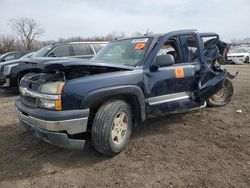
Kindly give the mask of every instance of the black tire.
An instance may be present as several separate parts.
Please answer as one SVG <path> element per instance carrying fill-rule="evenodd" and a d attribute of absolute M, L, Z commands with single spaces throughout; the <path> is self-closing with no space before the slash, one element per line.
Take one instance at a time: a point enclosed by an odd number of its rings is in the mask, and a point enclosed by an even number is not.
<path fill-rule="evenodd" d="M 98 110 L 98 111 L 95 116 L 92 127 L 92 140 L 94 148 L 99 152 L 106 155 L 113 156 L 119 153 L 125 148 L 129 141 L 132 129 L 133 124 L 132 115 L 131 109 L 129 103 L 128 105 L 125 101 L 119 100 L 115 100 L 117 101 L 110 101 L 106 103 L 103 104 Z M 120 129 L 121 135 L 124 134 L 120 140 L 121 143 L 118 144 L 118 142 L 117 137 L 112 138 L 113 135 L 116 129 L 114 128 L 122 122 L 120 121 L 116 124 L 113 122 L 119 118 L 122 118 L 122 113 L 124 116 L 122 123 L 124 123 L 124 119 L 126 119 L 126 122 L 125 123 L 127 127 L 127 132 L 123 132 L 125 131 Z M 126 118 L 124 114 L 128 115 L 127 116 Z"/>
<path fill-rule="evenodd" d="M 224 83 L 222 89 L 217 92 L 217 93 L 212 96 L 206 101 L 208 106 L 211 107 L 219 107 L 224 106 L 229 103 L 233 95 L 234 89 L 233 91 L 233 86 L 231 80 L 228 78 L 226 78 Z"/>
<path fill-rule="evenodd" d="M 245 59 L 244 63 L 250 63 L 249 61 L 249 57 L 248 55 Z"/>

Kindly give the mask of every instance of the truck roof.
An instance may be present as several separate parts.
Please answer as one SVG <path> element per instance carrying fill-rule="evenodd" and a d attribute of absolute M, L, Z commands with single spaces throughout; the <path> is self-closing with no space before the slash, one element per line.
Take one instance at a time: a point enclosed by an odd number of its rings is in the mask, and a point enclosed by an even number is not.
<path fill-rule="evenodd" d="M 193 29 L 188 29 L 184 30 L 180 30 L 172 31 L 167 33 L 153 34 L 149 34 L 141 36 L 132 37 L 126 38 L 121 38 L 116 40 L 120 40 L 129 39 L 138 38 L 147 38 L 149 37 L 154 38 L 158 38 L 164 36 L 168 34 L 175 35 L 185 34 L 186 33 L 197 32 L 197 30 Z M 201 37 L 217 36 L 220 36 L 216 33 L 212 32 L 205 32 L 203 33 L 199 33 Z"/>

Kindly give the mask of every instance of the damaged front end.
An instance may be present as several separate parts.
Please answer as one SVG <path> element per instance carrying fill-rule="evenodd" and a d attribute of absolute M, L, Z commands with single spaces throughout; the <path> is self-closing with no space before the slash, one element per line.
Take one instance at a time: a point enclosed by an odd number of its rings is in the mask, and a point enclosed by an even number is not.
<path fill-rule="evenodd" d="M 127 69 L 115 66 L 104 66 L 93 64 L 74 64 L 52 63 L 45 66 L 44 71 L 45 73 L 36 74 L 32 74 L 28 75 L 21 80 L 20 85 L 20 92 L 22 101 L 25 105 L 36 108 L 43 108 L 53 110 L 63 110 L 62 104 L 61 97 L 63 90 L 64 84 L 68 81 L 75 79 L 93 75 L 119 71 L 122 70 L 129 70 Z M 36 100 L 31 100 L 29 97 L 36 98 Z M 29 95 L 24 97 L 24 94 Z"/>
<path fill-rule="evenodd" d="M 32 131 L 37 136 L 41 138 L 45 141 L 60 147 L 79 149 L 83 149 L 88 132 L 87 128 L 90 111 L 89 108 L 67 109 L 64 104 L 63 97 L 72 100 L 74 99 L 69 97 L 64 92 L 65 85 L 72 80 L 93 75 L 124 70 L 129 70 L 129 68 L 109 65 L 106 66 L 101 63 L 92 64 L 87 61 L 79 63 L 77 60 L 71 60 L 64 63 L 49 63 L 45 66 L 44 73 L 26 75 L 20 82 L 20 96 L 16 100 L 16 107 L 18 116 L 22 125 L 27 129 Z M 76 99 L 79 96 L 75 96 Z"/>

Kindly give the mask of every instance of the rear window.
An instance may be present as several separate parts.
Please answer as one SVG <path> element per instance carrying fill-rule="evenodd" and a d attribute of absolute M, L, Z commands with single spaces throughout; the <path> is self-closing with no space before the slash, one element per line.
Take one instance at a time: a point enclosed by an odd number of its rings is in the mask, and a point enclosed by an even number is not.
<path fill-rule="evenodd" d="M 74 53 L 75 56 L 84 55 L 90 55 L 94 54 L 89 44 L 74 44 L 76 45 L 72 45 Z"/>
<path fill-rule="evenodd" d="M 181 47 L 183 52 L 184 62 L 197 62 L 199 61 L 198 52 L 198 42 L 196 38 L 194 37 L 196 36 L 190 35 L 182 35 L 184 36 L 180 36 L 181 43 Z"/>

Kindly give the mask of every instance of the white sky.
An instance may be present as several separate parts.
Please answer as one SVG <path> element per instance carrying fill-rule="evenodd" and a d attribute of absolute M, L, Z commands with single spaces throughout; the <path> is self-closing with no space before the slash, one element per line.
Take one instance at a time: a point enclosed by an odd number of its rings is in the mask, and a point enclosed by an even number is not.
<path fill-rule="evenodd" d="M 0 34 L 12 34 L 9 24 L 9 20 L 13 18 L 29 17 L 34 18 L 47 32 L 39 39 L 44 40 L 55 40 L 59 38 L 67 38 L 75 36 L 88 37 L 86 36 L 104 35 L 114 31 L 123 32 L 130 34 L 136 31 L 145 33 L 147 29 L 155 33 L 165 33 L 173 30 L 184 29 L 197 29 L 203 32 L 217 32 L 225 40 L 229 40 L 233 38 L 243 38 L 250 37 L 250 0 L 128 0 L 124 1 L 120 0 L 0 0 Z"/>

